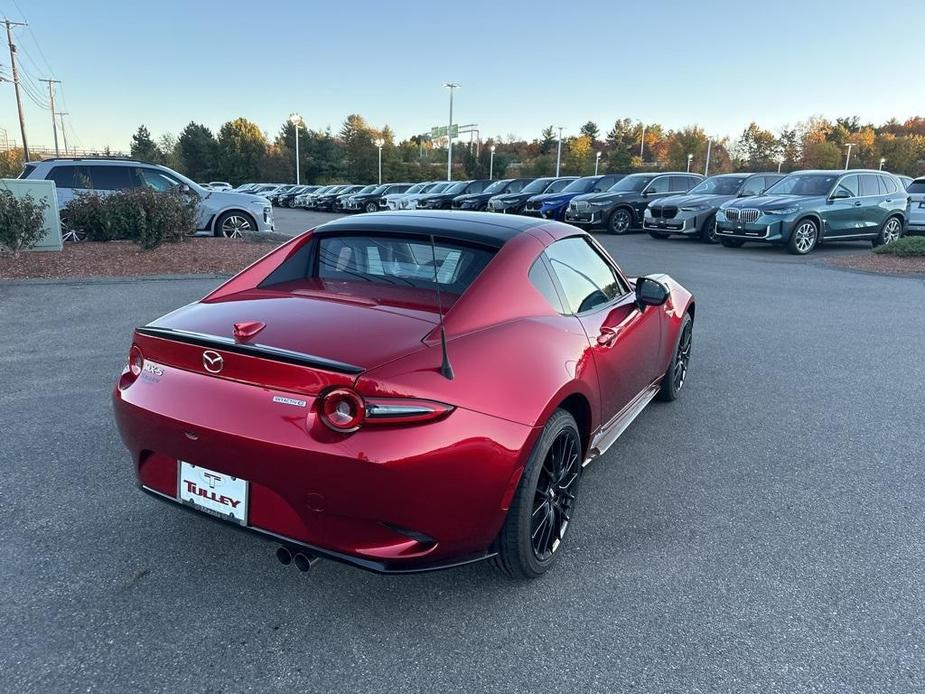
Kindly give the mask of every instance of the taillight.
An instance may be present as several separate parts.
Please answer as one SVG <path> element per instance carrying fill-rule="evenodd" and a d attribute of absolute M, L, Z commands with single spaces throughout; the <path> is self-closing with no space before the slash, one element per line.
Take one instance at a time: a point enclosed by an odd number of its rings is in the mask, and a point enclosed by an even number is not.
<path fill-rule="evenodd" d="M 142 351 L 138 346 L 133 344 L 129 353 L 128 367 L 132 375 L 137 378 L 141 373 L 143 368 L 144 358 Z"/>
<path fill-rule="evenodd" d="M 348 389 L 337 389 L 327 393 L 321 401 L 320 408 L 322 421 L 329 427 L 337 431 L 346 433 L 357 430 L 364 422 L 366 411 L 364 400 L 356 393 Z"/>
<path fill-rule="evenodd" d="M 372 398 L 366 399 L 351 389 L 341 388 L 328 392 L 321 400 L 319 409 L 321 418 L 325 425 L 338 432 L 347 433 L 358 430 L 362 425 L 371 426 L 421 423 L 438 419 L 453 411 L 453 406 L 434 401 L 405 398 Z"/>

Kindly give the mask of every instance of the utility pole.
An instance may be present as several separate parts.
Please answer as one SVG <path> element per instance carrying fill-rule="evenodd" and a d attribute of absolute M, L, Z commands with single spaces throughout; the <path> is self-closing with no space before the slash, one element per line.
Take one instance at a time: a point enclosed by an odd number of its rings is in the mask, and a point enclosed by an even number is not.
<path fill-rule="evenodd" d="M 452 182 L 452 155 L 453 133 L 453 102 L 454 90 L 460 87 L 460 84 L 452 82 L 448 82 L 443 85 L 448 88 L 450 93 L 449 106 L 449 123 L 447 135 L 448 141 L 448 171 L 447 180 Z"/>
<path fill-rule="evenodd" d="M 45 82 L 48 84 L 50 103 L 50 107 L 52 118 L 55 151 L 56 157 L 60 156 L 58 137 L 57 125 L 55 117 L 55 97 L 54 84 L 61 84 L 60 80 L 48 79 L 39 79 L 40 82 Z"/>
<path fill-rule="evenodd" d="M 70 114 L 66 112 L 58 112 L 57 114 L 60 120 L 61 133 L 63 138 L 64 152 L 66 157 L 68 154 L 68 145 L 66 136 L 66 132 L 64 124 L 64 116 Z"/>
<path fill-rule="evenodd" d="M 25 126 L 24 116 L 16 58 L 16 47 L 13 41 L 11 27 L 14 26 L 26 26 L 26 24 L 5 19 L 4 21 L 6 28 L 11 59 L 11 69 L 18 111 L 23 147 L 23 151 L 24 161 L 29 162 L 30 156 Z"/>

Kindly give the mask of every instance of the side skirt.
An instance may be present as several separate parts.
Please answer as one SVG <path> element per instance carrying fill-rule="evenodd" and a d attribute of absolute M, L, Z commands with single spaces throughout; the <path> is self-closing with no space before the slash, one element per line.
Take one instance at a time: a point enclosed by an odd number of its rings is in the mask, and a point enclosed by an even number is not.
<path fill-rule="evenodd" d="M 583 468 L 606 452 L 658 393 L 660 386 L 660 381 L 651 385 L 642 391 L 619 413 L 598 432 L 592 439 L 588 455 L 583 464 Z"/>

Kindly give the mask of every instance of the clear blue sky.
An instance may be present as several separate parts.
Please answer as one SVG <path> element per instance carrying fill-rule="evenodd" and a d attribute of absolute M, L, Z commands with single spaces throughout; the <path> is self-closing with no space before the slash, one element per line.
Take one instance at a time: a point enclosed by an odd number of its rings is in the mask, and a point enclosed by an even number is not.
<path fill-rule="evenodd" d="M 310 127 L 338 126 L 348 113 L 358 112 L 376 126 L 391 125 L 401 139 L 447 121 L 446 81 L 461 82 L 456 101 L 456 122 L 480 124 L 482 137 L 512 134 L 533 139 L 546 124 L 562 125 L 571 133 L 590 118 L 605 132 L 618 116 L 659 122 L 671 129 L 697 123 L 716 136 L 737 135 L 753 119 L 772 130 L 815 114 L 831 117 L 856 114 L 873 122 L 925 113 L 925 3 L 906 0 L 898 3 L 845 0 L 839 3 L 781 0 L 766 2 L 569 1 L 420 3 L 398 2 L 157 0 L 153 2 L 99 0 L 0 0 L 0 14 L 29 20 L 31 30 L 17 29 L 21 63 L 32 78 L 48 77 L 44 56 L 63 86 L 64 102 L 80 146 L 125 148 L 133 131 L 144 122 L 155 135 L 178 131 L 192 119 L 216 129 L 227 119 L 244 115 L 273 135 L 291 111 L 302 113 Z M 52 144 L 49 114 L 27 100 L 26 115 L 30 144 Z M 12 85 L 0 82 L 0 126 L 19 139 Z M 0 52 L 1 74 L 10 70 L 4 35 Z"/>

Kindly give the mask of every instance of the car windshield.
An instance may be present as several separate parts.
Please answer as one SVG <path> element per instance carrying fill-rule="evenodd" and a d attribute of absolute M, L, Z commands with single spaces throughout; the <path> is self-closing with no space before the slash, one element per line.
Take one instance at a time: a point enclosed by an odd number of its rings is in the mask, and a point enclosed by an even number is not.
<path fill-rule="evenodd" d="M 629 175 L 620 180 L 607 191 L 610 192 L 638 192 L 642 191 L 654 177 L 643 175 Z"/>
<path fill-rule="evenodd" d="M 419 183 L 411 186 L 405 193 L 408 194 L 413 194 L 418 193 L 422 191 L 426 188 L 427 184 L 423 183 Z"/>
<path fill-rule="evenodd" d="M 449 185 L 449 183 L 438 183 L 429 188 L 421 192 L 432 193 L 439 193 L 444 191 Z"/>
<path fill-rule="evenodd" d="M 837 178 L 838 174 L 823 174 L 790 174 L 773 185 L 766 191 L 765 195 L 789 195 L 812 196 L 823 196 L 828 194 Z"/>
<path fill-rule="evenodd" d="M 563 179 L 553 180 L 543 192 L 548 193 L 556 193 L 561 192 L 568 186 L 576 179 L 567 178 Z"/>
<path fill-rule="evenodd" d="M 376 186 L 372 185 L 368 185 L 364 187 L 355 192 L 358 194 L 361 194 L 369 192 L 371 192 Z"/>
<path fill-rule="evenodd" d="M 741 176 L 714 176 L 703 181 L 689 191 L 689 194 L 722 195 L 736 195 L 740 189 L 746 178 Z"/>
<path fill-rule="evenodd" d="M 577 179 L 568 184 L 561 192 L 566 193 L 584 193 L 591 190 L 598 179 L 595 177 L 586 177 Z"/>
<path fill-rule="evenodd" d="M 499 193 L 503 191 L 511 182 L 510 180 L 500 180 L 494 182 L 484 189 L 483 193 L 488 194 Z"/>
<path fill-rule="evenodd" d="M 380 194 L 384 193 L 389 186 L 388 184 L 382 184 L 384 185 L 379 185 L 373 188 L 370 192 L 370 194 Z"/>
<path fill-rule="evenodd" d="M 465 182 L 460 182 L 449 185 L 445 190 L 441 191 L 446 194 L 458 194 L 463 192 L 468 184 Z"/>
<path fill-rule="evenodd" d="M 548 178 L 539 178 L 526 185 L 521 191 L 522 194 L 533 194 L 542 193 L 554 179 Z"/>

